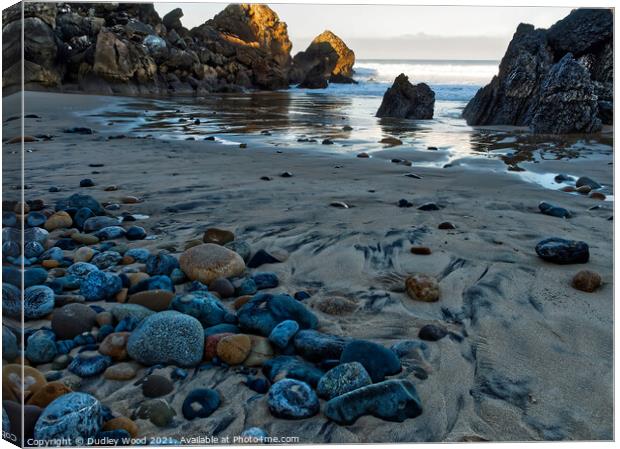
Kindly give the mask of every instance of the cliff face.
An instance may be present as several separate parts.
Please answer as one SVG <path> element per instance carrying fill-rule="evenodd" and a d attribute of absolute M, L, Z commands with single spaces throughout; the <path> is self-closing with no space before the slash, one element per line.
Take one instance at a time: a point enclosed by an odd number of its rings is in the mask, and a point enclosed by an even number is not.
<path fill-rule="evenodd" d="M 288 87 L 292 45 L 288 37 L 286 26 L 268 6 L 237 4 L 228 6 L 213 19 L 189 31 L 181 25 L 182 10 L 177 8 L 161 19 L 152 4 L 82 3 L 26 3 L 24 26 L 25 40 L 25 84 L 27 89 L 76 90 L 106 94 L 115 93 L 134 95 L 143 94 L 192 94 L 204 92 L 238 90 L 242 88 L 275 89 Z M 3 11 L 4 68 L 3 85 L 7 92 L 18 89 L 21 81 L 19 44 L 21 23 L 19 4 Z"/>
<path fill-rule="evenodd" d="M 613 106 L 613 16 L 610 9 L 577 9 L 548 29 L 534 29 L 533 25 L 520 24 L 500 64 L 499 72 L 488 85 L 479 90 L 462 112 L 469 125 L 506 125 L 529 126 L 536 132 L 564 133 L 597 131 L 602 123 L 611 123 Z M 563 92 L 561 101 L 558 95 Z"/>

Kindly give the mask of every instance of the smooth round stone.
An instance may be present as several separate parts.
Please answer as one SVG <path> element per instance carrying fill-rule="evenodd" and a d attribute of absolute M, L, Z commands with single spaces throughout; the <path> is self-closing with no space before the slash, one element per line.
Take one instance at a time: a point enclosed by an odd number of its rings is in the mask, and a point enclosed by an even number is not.
<path fill-rule="evenodd" d="M 328 359 L 339 359 L 344 348 L 351 340 L 350 338 L 327 334 L 312 330 L 299 330 L 293 340 L 296 352 L 309 361 L 317 362 Z"/>
<path fill-rule="evenodd" d="M 102 427 L 103 419 L 103 411 L 100 402 L 94 397 L 85 393 L 72 392 L 59 397 L 46 407 L 36 423 L 34 431 L 35 438 L 41 440 L 66 439 L 76 440 L 95 436 Z"/>
<path fill-rule="evenodd" d="M 593 189 L 589 186 L 587 185 L 584 185 L 577 187 L 576 190 L 578 193 L 585 194 L 589 194 L 592 190 Z"/>
<path fill-rule="evenodd" d="M 358 306 L 357 302 L 354 300 L 349 298 L 338 296 L 329 296 L 316 299 L 312 305 L 322 312 L 331 315 L 339 316 L 349 314 L 357 310 Z"/>
<path fill-rule="evenodd" d="M 170 274 L 170 278 L 173 284 L 176 285 L 184 283 L 188 280 L 184 272 L 179 268 L 175 268 Z"/>
<path fill-rule="evenodd" d="M 598 273 L 588 270 L 582 270 L 575 274 L 572 280 L 571 285 L 576 289 L 581 291 L 590 293 L 595 291 L 602 285 L 602 281 L 601 277 Z"/>
<path fill-rule="evenodd" d="M 145 273 L 138 274 L 132 275 L 132 279 L 143 278 L 135 284 L 131 283 L 131 286 L 128 293 L 132 295 L 141 291 L 154 290 L 166 290 L 174 293 L 174 287 L 172 281 L 168 276 L 164 275 L 158 275 L 150 277 Z M 143 277 L 146 275 L 146 278 Z"/>
<path fill-rule="evenodd" d="M 144 228 L 137 226 L 131 226 L 131 227 L 127 229 L 125 236 L 128 240 L 142 240 L 146 238 L 147 234 L 146 230 Z"/>
<path fill-rule="evenodd" d="M 19 351 L 16 335 L 6 326 L 2 326 L 2 359 L 8 361 L 12 361 L 18 357 Z"/>
<path fill-rule="evenodd" d="M 139 198 L 135 196 L 125 196 L 121 198 L 121 203 L 126 204 L 134 204 L 142 202 L 143 201 Z"/>
<path fill-rule="evenodd" d="M 336 397 L 328 401 L 325 410 L 325 415 L 331 420 L 341 425 L 352 425 L 360 416 L 371 415 L 387 421 L 402 422 L 407 419 L 419 416 L 422 412 L 421 402 L 414 385 L 410 380 L 389 380 L 357 389 Z"/>
<path fill-rule="evenodd" d="M 96 253 L 92 248 L 85 246 L 77 249 L 74 254 L 73 261 L 76 262 L 90 262 Z"/>
<path fill-rule="evenodd" d="M 224 245 L 231 242 L 235 240 L 235 236 L 233 232 L 227 230 L 215 228 L 210 228 L 205 231 L 203 238 L 203 243 L 211 243 L 220 245 Z"/>
<path fill-rule="evenodd" d="M 143 419 L 147 419 L 153 423 L 156 427 L 166 427 L 170 425 L 176 413 L 172 407 L 163 399 L 152 399 L 145 401 L 140 405 L 135 413 L 135 418 Z"/>
<path fill-rule="evenodd" d="M 238 314 L 239 323 L 241 328 L 264 336 L 268 336 L 276 325 L 285 320 L 292 320 L 297 322 L 301 329 L 317 328 L 318 320 L 316 316 L 301 303 L 290 296 L 286 294 L 279 294 L 275 295 L 266 293 L 261 293 L 256 295 L 249 301 L 239 309 Z"/>
<path fill-rule="evenodd" d="M 282 258 L 277 257 L 271 254 L 263 249 L 261 249 L 254 254 L 251 258 L 247 265 L 250 268 L 257 268 L 265 264 L 270 264 L 279 263 L 283 262 Z"/>
<path fill-rule="evenodd" d="M 76 193 L 69 197 L 64 199 L 59 200 L 56 204 L 55 208 L 58 212 L 58 210 L 74 209 L 89 208 L 94 213 L 98 215 L 104 213 L 103 208 L 99 202 L 91 196 L 86 194 Z"/>
<path fill-rule="evenodd" d="M 3 257 L 7 258 L 8 257 L 14 257 L 12 258 L 18 257 L 21 253 L 21 247 L 17 242 L 9 241 L 4 241 L 2 244 L 2 253 Z"/>
<path fill-rule="evenodd" d="M 16 213 L 12 212 L 3 212 L 2 219 L 2 227 L 5 228 L 16 228 L 18 223 L 17 217 Z"/>
<path fill-rule="evenodd" d="M 538 207 L 543 214 L 559 218 L 571 218 L 572 214 L 566 209 L 561 207 L 555 206 L 549 203 L 541 202 Z"/>
<path fill-rule="evenodd" d="M 103 431 L 111 431 L 122 430 L 126 431 L 128 435 L 132 438 L 137 438 L 139 431 L 137 424 L 130 419 L 122 416 L 115 418 L 111 419 L 105 422 L 103 426 Z"/>
<path fill-rule="evenodd" d="M 113 306 L 110 310 L 115 320 L 119 322 L 127 318 L 130 318 L 138 322 L 142 321 L 145 318 L 154 314 L 155 313 L 151 310 L 145 307 L 137 304 L 120 304 Z"/>
<path fill-rule="evenodd" d="M 122 288 L 122 282 L 119 276 L 115 274 L 101 271 L 94 271 L 89 273 L 83 281 L 80 288 L 80 294 L 88 301 L 99 301 L 111 298 L 119 292 Z"/>
<path fill-rule="evenodd" d="M 85 262 L 76 262 L 67 268 L 66 273 L 67 276 L 73 276 L 82 280 L 86 278 L 90 273 L 95 272 L 100 270 L 95 265 Z"/>
<path fill-rule="evenodd" d="M 23 311 L 25 319 L 39 319 L 49 314 L 53 311 L 55 303 L 53 290 L 46 286 L 34 286 L 27 288 L 24 292 L 24 300 Z"/>
<path fill-rule="evenodd" d="M 131 358 L 145 365 L 166 364 L 173 364 L 183 367 L 196 366 L 202 359 L 204 347 L 203 325 L 196 318 L 174 311 L 163 311 L 145 318 L 132 333 L 127 344 L 127 351 Z"/>
<path fill-rule="evenodd" d="M 265 379 L 261 378 L 249 378 L 245 383 L 246 386 L 252 390 L 260 394 L 264 394 L 268 392 L 270 386 L 269 382 Z"/>
<path fill-rule="evenodd" d="M 400 360 L 396 354 L 391 350 L 371 341 L 359 340 L 353 340 L 345 346 L 340 357 L 340 363 L 358 362 L 362 364 L 374 382 L 380 382 L 384 380 L 386 376 L 397 374 L 402 370 Z"/>
<path fill-rule="evenodd" d="M 167 310 L 171 302 L 175 295 L 174 293 L 168 290 L 146 290 L 131 295 L 128 300 L 128 303 L 137 304 L 144 306 L 156 312 Z"/>
<path fill-rule="evenodd" d="M 72 303 L 55 310 L 52 316 L 51 325 L 52 329 L 59 340 L 71 339 L 85 332 L 89 332 L 96 323 L 96 312 L 91 308 L 83 304 L 77 303 Z"/>
<path fill-rule="evenodd" d="M 127 363 L 121 363 L 110 366 L 106 369 L 103 374 L 104 378 L 111 380 L 117 380 L 121 381 L 133 379 L 136 375 L 136 370 L 131 364 Z"/>
<path fill-rule="evenodd" d="M 294 356 L 280 355 L 265 362 L 262 367 L 263 374 L 272 382 L 276 382 L 285 378 L 297 379 L 302 381 L 315 388 L 324 375 L 323 371 L 314 365 Z"/>
<path fill-rule="evenodd" d="M 72 226 L 73 220 L 69 214 L 65 211 L 58 211 L 49 217 L 44 223 L 44 228 L 48 231 L 52 231 L 56 229 L 68 228 Z"/>
<path fill-rule="evenodd" d="M 232 365 L 237 365 L 243 363 L 250 353 L 252 346 L 252 341 L 247 335 L 241 334 L 237 334 L 224 337 L 217 343 L 216 352 L 218 357 L 225 363 Z"/>
<path fill-rule="evenodd" d="M 583 186 L 588 186 L 592 190 L 599 189 L 602 187 L 599 183 L 588 177 L 583 176 L 583 177 L 578 178 L 576 182 L 576 187 L 579 188 Z"/>
<path fill-rule="evenodd" d="M 91 187 L 95 186 L 95 184 L 93 180 L 89 178 L 85 178 L 85 179 L 80 180 L 79 186 L 82 187 Z"/>
<path fill-rule="evenodd" d="M 245 269 L 245 264 L 242 258 L 237 253 L 219 245 L 210 243 L 206 243 L 191 248 L 185 251 L 179 259 L 180 267 L 185 273 L 190 280 L 199 281 L 207 285 L 219 278 L 224 277 L 233 277 L 241 275 Z"/>
<path fill-rule="evenodd" d="M 320 380 L 317 387 L 317 392 L 319 396 L 328 400 L 341 395 L 365 386 L 372 384 L 372 379 L 361 363 L 357 362 L 351 362 L 339 365 L 328 371 Z"/>
<path fill-rule="evenodd" d="M 33 367 L 20 364 L 9 364 L 2 367 L 2 372 L 3 398 L 6 399 L 18 400 L 22 395 L 26 398 L 34 394 L 48 382 L 45 377 L 40 371 Z M 23 370 L 23 381 L 22 378 L 22 368 Z"/>
<path fill-rule="evenodd" d="M 40 243 L 36 242 L 27 242 L 24 246 L 24 256 L 29 259 L 36 258 L 38 258 L 45 250 L 45 249 Z"/>
<path fill-rule="evenodd" d="M 46 270 L 42 268 L 30 268 L 25 270 L 24 275 L 24 286 L 29 287 L 43 284 L 47 280 L 48 274 Z M 19 286 L 19 284 L 16 285 Z"/>
<path fill-rule="evenodd" d="M 299 325 L 296 321 L 290 320 L 285 320 L 280 323 L 274 327 L 269 336 L 269 340 L 276 346 L 281 349 L 285 348 L 289 343 L 294 336 L 299 330 Z"/>
<path fill-rule="evenodd" d="M 264 272 L 260 273 L 256 273 L 251 277 L 254 282 L 257 290 L 267 289 L 276 287 L 280 284 L 277 276 L 274 272 Z"/>
<path fill-rule="evenodd" d="M 205 418 L 211 415 L 219 406 L 221 402 L 219 395 L 215 390 L 207 388 L 202 388 L 191 391 L 183 402 L 182 409 L 183 416 L 188 420 L 192 420 L 196 418 Z"/>
<path fill-rule="evenodd" d="M 317 396 L 309 385 L 301 381 L 293 379 L 284 379 L 272 385 L 269 391 L 267 401 L 270 412 L 276 417 L 286 419 L 302 419 L 311 417 L 317 414 L 319 410 L 319 401 Z"/>
<path fill-rule="evenodd" d="M 119 222 L 117 218 L 105 216 L 95 216 L 89 218 L 85 220 L 83 224 L 83 228 L 84 232 L 89 233 L 96 232 L 107 227 L 111 227 L 118 226 Z"/>
<path fill-rule="evenodd" d="M 422 327 L 419 332 L 418 336 L 421 340 L 430 341 L 437 341 L 443 338 L 448 335 L 448 331 L 443 327 L 431 324 L 429 324 Z"/>
<path fill-rule="evenodd" d="M 101 229 L 95 233 L 95 236 L 101 241 L 111 240 L 118 239 L 126 235 L 125 229 L 119 226 L 108 226 Z"/>
<path fill-rule="evenodd" d="M 39 227 L 43 226 L 46 222 L 47 217 L 42 213 L 38 212 L 31 212 L 27 215 L 26 220 L 26 226 L 31 227 Z"/>
<path fill-rule="evenodd" d="M 57 398 L 71 392 L 71 388 L 60 381 L 53 381 L 44 386 L 31 396 L 27 403 L 30 405 L 34 405 L 39 407 L 44 408 Z"/>
<path fill-rule="evenodd" d="M 601 192 L 592 192 L 589 194 L 589 198 L 603 201 L 607 198 L 606 195 Z"/>
<path fill-rule="evenodd" d="M 69 371 L 81 377 L 92 377 L 102 373 L 111 365 L 112 361 L 109 356 L 101 355 L 97 355 L 87 356 L 80 352 L 72 361 L 68 367 Z"/>
<path fill-rule="evenodd" d="M 151 374 L 146 378 L 142 384 L 142 390 L 145 397 L 151 398 L 155 398 L 167 395 L 174 390 L 174 386 L 171 380 L 166 377 L 159 375 Z"/>
<path fill-rule="evenodd" d="M 48 231 L 42 228 L 38 227 L 31 227 L 24 230 L 23 236 L 24 242 L 37 241 L 43 245 L 47 242 L 49 235 Z M 7 229 L 12 229 L 11 227 Z M 2 238 L 5 240 L 10 240 L 6 239 Z"/>
<path fill-rule="evenodd" d="M 553 237 L 541 241 L 536 245 L 535 250 L 538 256 L 547 261 L 558 264 L 568 264 L 587 263 L 589 259 L 589 247 L 585 242 L 562 239 L 562 238 Z"/>
<path fill-rule="evenodd" d="M 275 355 L 273 347 L 267 338 L 255 335 L 249 335 L 252 342 L 250 353 L 244 362 L 244 365 L 251 367 L 257 366 L 261 366 Z"/>
<path fill-rule="evenodd" d="M 256 284 L 252 278 L 245 278 L 236 284 L 235 293 L 237 296 L 254 295 L 258 290 Z"/>
<path fill-rule="evenodd" d="M 226 323 L 222 323 L 217 325 L 208 327 L 204 329 L 205 338 L 209 336 L 222 333 L 235 334 L 241 333 L 239 327 L 233 324 Z"/>
<path fill-rule="evenodd" d="M 204 327 L 209 327 L 223 323 L 236 323 L 236 317 L 228 311 L 216 297 L 207 291 L 196 291 L 196 292 L 175 296 L 170 303 L 170 308 L 177 311 L 197 318 Z"/>
<path fill-rule="evenodd" d="M 51 366 L 52 370 L 63 370 L 71 363 L 72 359 L 72 357 L 67 354 L 61 354 L 55 358 Z"/>
<path fill-rule="evenodd" d="M 179 261 L 173 256 L 165 252 L 161 252 L 158 254 L 149 256 L 146 261 L 146 271 L 149 275 L 153 276 L 158 275 L 164 275 L 169 276 L 174 269 L 179 267 Z"/>
<path fill-rule="evenodd" d="M 25 355 L 28 360 L 35 365 L 47 363 L 51 362 L 56 357 L 57 353 L 55 338 L 53 332 L 45 330 L 39 330 L 30 336 L 27 340 Z"/>
<path fill-rule="evenodd" d="M 415 275 L 408 276 L 405 281 L 405 289 L 408 296 L 419 301 L 430 302 L 434 302 L 438 300 L 440 295 L 440 290 L 439 285 L 435 278 L 425 274 L 413 274 Z"/>
<path fill-rule="evenodd" d="M 2 287 L 2 310 L 4 315 L 16 319 L 21 319 L 21 308 L 22 304 L 21 297 L 21 293 L 19 289 L 13 285 L 3 282 Z"/>
<path fill-rule="evenodd" d="M 228 249 L 232 250 L 241 256 L 243 260 L 247 262 L 251 255 L 251 248 L 249 244 L 245 241 L 241 240 L 235 240 L 224 245 Z"/>
<path fill-rule="evenodd" d="M 86 207 L 78 209 L 75 214 L 73 220 L 75 226 L 79 229 L 83 229 L 85 221 L 90 218 L 95 216 L 92 210 Z"/>
<path fill-rule="evenodd" d="M 222 333 L 212 334 L 205 337 L 204 354 L 203 358 L 207 361 L 210 361 L 217 356 L 217 346 L 220 340 L 228 336 L 234 334 L 224 332 Z"/>
<path fill-rule="evenodd" d="M 64 253 L 61 249 L 56 247 L 52 247 L 44 252 L 40 257 L 41 260 L 52 260 L 60 262 L 64 262 L 65 261 L 65 257 Z"/>
<path fill-rule="evenodd" d="M 209 285 L 209 290 L 218 294 L 222 298 L 228 298 L 234 296 L 235 292 L 235 289 L 233 285 L 228 279 L 224 278 L 218 278 Z"/>
<path fill-rule="evenodd" d="M 125 256 L 127 256 L 131 257 L 136 261 L 141 263 L 145 263 L 150 255 L 150 253 L 147 249 L 141 248 L 130 248 L 125 254 Z"/>
<path fill-rule="evenodd" d="M 108 356 L 115 361 L 122 361 L 127 359 L 128 355 L 126 347 L 131 332 L 114 332 L 105 337 L 99 346 L 99 352 L 104 355 Z"/>

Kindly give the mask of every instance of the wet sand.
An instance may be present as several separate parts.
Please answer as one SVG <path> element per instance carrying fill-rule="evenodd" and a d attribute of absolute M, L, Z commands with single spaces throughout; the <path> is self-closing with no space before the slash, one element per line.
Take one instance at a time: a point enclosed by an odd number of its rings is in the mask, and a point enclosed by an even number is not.
<path fill-rule="evenodd" d="M 587 440 L 612 438 L 613 338 L 612 203 L 541 187 L 513 173 L 485 169 L 485 160 L 464 158 L 445 168 L 424 166 L 424 154 L 406 157 L 414 162 L 412 167 L 391 163 L 390 158 L 402 157 L 405 147 L 378 151 L 371 158 L 309 150 L 308 145 L 276 145 L 273 136 L 254 137 L 245 149 L 202 140 L 189 141 L 126 137 L 107 139 L 119 133 L 114 126 L 104 128 L 82 113 L 108 100 L 92 96 L 28 93 L 26 111 L 41 116 L 25 122 L 25 135 L 50 134 L 53 140 L 26 143 L 26 199 L 42 198 L 49 204 L 80 190 L 102 201 L 117 201 L 121 196 L 134 195 L 145 199 L 141 204 L 125 205 L 121 209 L 150 216 L 136 223 L 158 238 L 129 245 L 182 252 L 186 241 L 199 238 L 208 226 L 229 229 L 252 246 L 252 250 L 282 248 L 290 254 L 286 262 L 261 267 L 277 274 L 281 285 L 274 291 L 313 293 L 307 303 L 320 318 L 320 331 L 372 340 L 387 346 L 417 337 L 419 329 L 428 323 L 441 324 L 453 332 L 451 337 L 428 343 L 428 353 L 403 358 L 404 371 L 395 377 L 414 381 L 425 410 L 420 417 L 397 424 L 365 416 L 349 427 L 329 422 L 322 414 L 297 422 L 272 418 L 264 396 L 239 386 L 246 376 L 221 367 L 193 373 L 167 398 L 177 411 L 176 426 L 160 430 L 145 420 L 137 420 L 141 435 L 179 438 L 207 434 L 236 435 L 250 426 L 260 426 L 273 436 L 299 436 L 301 443 L 325 443 L 491 440 Z M 98 379 L 83 381 L 81 389 L 93 393 L 116 412 L 129 417 L 143 398 L 134 381 L 117 382 Z M 552 265 L 535 256 L 535 243 L 550 236 L 586 241 L 590 246 L 590 262 L 584 265 Z M 602 158 L 538 161 L 536 171 L 587 175 L 613 190 L 611 155 Z M 178 412 L 187 393 L 201 385 L 219 390 L 223 405 L 209 418 L 188 422 Z M 437 303 L 415 302 L 402 291 L 402 277 L 419 272 L 437 276 L 442 295 Z M 593 294 L 571 288 L 571 277 L 582 268 L 600 273 L 605 284 Z M 319 302 L 337 296 L 356 302 L 356 311 L 335 315 L 318 310 Z M 540 214 L 537 205 L 542 200 L 574 211 L 574 217 L 567 220 Z M 98 133 L 91 135 L 63 134 L 62 128 L 91 125 Z M 17 146 L 4 145 L 5 178 L 11 179 L 9 153 Z M 410 253 L 411 245 L 429 246 L 433 254 L 425 256 Z M 432 201 L 443 207 L 440 211 L 419 211 L 416 206 Z M 424 381 L 414 376 L 415 366 L 423 366 L 429 375 Z M 93 178 L 96 187 L 78 188 L 80 179 Z M 438 230 L 438 223 L 453 222 L 455 230 Z M 401 209 L 396 204 L 403 197 L 415 206 Z M 348 210 L 329 206 L 336 201 L 347 203 Z M 103 191 L 110 183 L 120 186 L 117 192 Z M 279 176 L 285 170 L 294 174 L 289 179 Z M 50 186 L 60 187 L 60 192 L 48 193 Z M 15 96 L 4 98 L 5 105 L 15 101 Z M 93 169 L 88 164 L 105 164 Z"/>

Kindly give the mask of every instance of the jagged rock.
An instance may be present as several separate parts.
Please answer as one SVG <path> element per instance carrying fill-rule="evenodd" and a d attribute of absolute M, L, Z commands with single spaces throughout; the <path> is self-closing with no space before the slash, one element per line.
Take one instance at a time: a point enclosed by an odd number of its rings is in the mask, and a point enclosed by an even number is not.
<path fill-rule="evenodd" d="M 355 82 L 352 80 L 353 72 L 353 66 L 355 62 L 355 54 L 340 38 L 330 31 L 327 30 L 315 37 L 306 50 L 296 54 L 293 61 L 293 69 L 291 73 L 291 80 L 293 83 L 302 82 L 301 88 L 309 84 L 309 77 L 313 72 L 312 79 L 316 79 L 318 74 L 323 75 L 326 85 L 328 78 L 330 82 L 343 83 Z"/>
<path fill-rule="evenodd" d="M 433 119 L 435 95 L 429 86 L 424 83 L 413 85 L 409 82 L 408 77 L 401 73 L 395 80 L 392 86 L 385 93 L 381 104 L 376 115 L 378 117 L 390 117 L 420 119 Z"/>
<path fill-rule="evenodd" d="M 181 30 L 183 27 L 180 19 L 184 15 L 181 8 L 175 8 L 163 17 L 162 21 L 166 28 L 170 30 Z"/>
<path fill-rule="evenodd" d="M 531 25 L 520 23 L 499 66 L 499 72 L 488 85 L 480 89 L 463 111 L 463 116 L 470 125 L 501 125 L 532 126 L 536 132 L 593 132 L 599 129 L 595 115 L 606 124 L 612 124 L 613 97 L 612 93 L 613 67 L 613 15 L 610 9 L 577 9 L 547 30 L 535 28 Z M 559 88 L 560 78 L 577 77 L 579 85 L 577 89 L 568 91 L 565 86 Z M 570 52 L 584 69 L 585 74 L 564 59 Z M 561 104 L 568 107 L 571 112 L 554 117 L 553 113 Z M 593 105 L 593 100 L 598 100 L 598 106 Z M 539 113 L 535 124 L 533 118 Z M 556 119 L 559 123 L 550 123 Z M 588 79 L 592 84 L 593 94 Z"/>
<path fill-rule="evenodd" d="M 551 133 L 555 134 L 574 133 L 589 133 L 597 131 L 601 128 L 601 121 L 598 115 L 598 108 L 597 97 L 594 92 L 594 86 L 586 69 L 574 59 L 571 53 L 567 53 L 557 64 L 553 65 L 543 82 L 537 107 L 531 121 L 531 130 L 537 133 Z"/>

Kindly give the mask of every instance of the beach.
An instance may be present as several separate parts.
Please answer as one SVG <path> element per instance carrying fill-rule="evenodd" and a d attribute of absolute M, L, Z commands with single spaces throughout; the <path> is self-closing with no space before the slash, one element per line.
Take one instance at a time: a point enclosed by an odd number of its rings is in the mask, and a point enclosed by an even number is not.
<path fill-rule="evenodd" d="M 410 124 L 396 121 L 379 121 L 355 108 L 346 116 L 347 103 L 330 116 L 319 115 L 303 126 L 290 114 L 303 101 L 323 102 L 327 110 L 338 97 L 271 93 L 288 106 L 261 121 L 248 110 L 223 94 L 216 106 L 181 99 L 159 100 L 34 92 L 25 92 L 25 108 L 24 135 L 36 137 L 25 145 L 25 198 L 52 204 L 77 192 L 91 195 L 100 202 L 122 204 L 110 215 L 135 214 L 149 237 L 125 243 L 154 252 L 165 249 L 177 257 L 209 228 L 227 229 L 253 249 L 286 256 L 253 270 L 275 272 L 280 284 L 268 292 L 309 292 L 303 303 L 319 318 L 319 332 L 373 341 L 386 347 L 418 338 L 419 330 L 430 323 L 448 330 L 446 337 L 401 353 L 402 372 L 390 377 L 414 383 L 424 410 L 419 417 L 399 423 L 364 415 L 351 425 L 338 425 L 321 414 L 296 422 L 272 417 L 265 396 L 243 386 L 248 374 L 243 366 L 192 368 L 165 399 L 178 414 L 170 426 L 157 427 L 149 420 L 136 418 L 140 436 L 181 439 L 203 435 L 236 436 L 249 427 L 261 427 L 271 436 L 298 437 L 300 443 L 351 443 L 432 441 L 593 440 L 613 438 L 613 162 L 611 126 L 593 136 L 532 136 L 521 129 L 506 127 L 468 128 L 458 113 L 464 103 L 439 105 L 441 119 L 415 132 Z M 91 393 L 118 415 L 132 416 L 143 397 L 137 381 L 153 370 L 133 362 L 138 373 L 132 381 L 116 381 L 97 376 L 83 379 L 65 371 L 61 374 L 78 390 Z M 557 265 L 539 258 L 534 250 L 538 242 L 551 236 L 587 242 L 591 254 L 587 264 Z M 223 403 L 210 417 L 185 422 L 179 411 L 189 391 L 205 387 L 217 390 Z M 416 301 L 404 292 L 404 279 L 417 272 L 435 277 L 441 291 L 437 302 Z M 584 175 L 602 184 L 606 201 L 560 190 Z M 582 268 L 599 273 L 604 284 L 591 294 L 572 288 L 571 279 Z M 19 184 L 17 167 L 10 165 L 19 146 L 3 144 L 4 185 Z M 17 108 L 18 95 L 3 98 L 5 138 L 14 137 L 8 115 Z M 566 219 L 540 213 L 541 200 L 570 210 L 573 217 Z M 90 127 L 94 134 L 63 133 L 71 127 Z M 379 136 L 402 139 L 396 147 L 379 143 Z M 413 246 L 427 246 L 432 254 L 412 254 Z M 38 329 L 50 321 L 31 320 L 25 326 Z M 557 174 L 570 174 L 572 181 L 554 182 Z M 141 199 L 135 205 L 121 202 L 126 195 Z M 235 297 L 221 301 L 232 313 Z M 167 365 L 153 372 L 169 375 L 173 368 Z M 93 180 L 93 187 L 78 187 L 85 177 Z M 107 311 L 115 302 L 93 302 Z M 44 374 L 52 369 L 47 363 L 36 367 Z M 52 241 L 67 230 L 50 231 Z M 417 209 L 432 202 L 437 210 Z M 439 229 L 448 221 L 454 229 Z M 400 199 L 411 205 L 399 208 Z"/>

